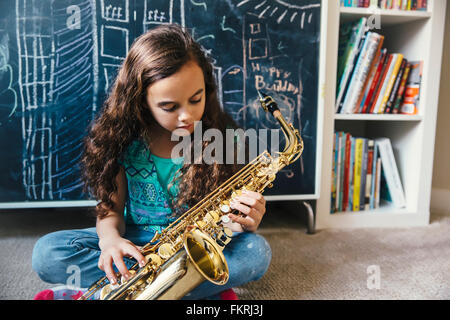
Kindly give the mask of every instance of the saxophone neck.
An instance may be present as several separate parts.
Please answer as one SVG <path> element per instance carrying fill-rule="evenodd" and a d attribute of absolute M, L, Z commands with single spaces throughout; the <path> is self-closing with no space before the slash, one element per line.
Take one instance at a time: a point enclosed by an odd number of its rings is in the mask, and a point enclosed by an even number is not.
<path fill-rule="evenodd" d="M 261 106 L 266 112 L 270 112 L 272 115 L 279 123 L 286 139 L 285 147 L 283 151 L 279 153 L 280 160 L 285 166 L 297 160 L 301 155 L 303 151 L 303 141 L 300 134 L 297 130 L 293 128 L 292 124 L 287 123 L 285 119 L 279 109 L 278 106 L 272 97 L 268 95 L 263 93 L 258 90 L 258 94 L 260 99 Z"/>

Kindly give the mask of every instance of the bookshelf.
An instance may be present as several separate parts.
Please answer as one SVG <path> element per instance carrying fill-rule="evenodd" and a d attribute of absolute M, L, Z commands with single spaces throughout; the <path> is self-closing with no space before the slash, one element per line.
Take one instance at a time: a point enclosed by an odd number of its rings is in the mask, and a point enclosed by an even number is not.
<path fill-rule="evenodd" d="M 412 115 L 408 116 L 395 114 L 335 114 L 335 121 L 344 120 L 360 120 L 364 121 L 365 120 L 370 121 L 368 120 L 375 121 L 420 121 L 424 118 L 419 115 Z"/>
<path fill-rule="evenodd" d="M 428 11 L 385 10 L 370 8 L 356 8 L 340 7 L 338 0 L 323 1 L 322 16 L 326 23 L 322 25 L 322 36 L 325 42 L 321 81 L 321 85 L 323 103 L 322 168 L 319 198 L 316 205 L 316 228 L 404 227 L 427 225 L 429 221 L 432 171 L 441 64 L 442 56 L 446 0 L 428 0 Z M 402 53 L 409 61 L 422 60 L 424 64 L 420 93 L 419 113 L 415 115 L 389 114 L 335 114 L 336 80 L 338 56 L 339 28 L 341 23 L 358 20 L 362 17 L 368 17 L 377 13 L 380 23 L 381 29 L 372 30 L 385 36 L 384 47 L 392 53 Z M 330 213 L 332 180 L 333 137 L 335 131 L 344 131 L 356 136 L 371 138 L 386 137 L 391 140 L 397 165 L 402 182 L 407 204 L 405 208 L 395 208 L 389 203 L 381 201 L 379 208 L 374 210 Z"/>
<path fill-rule="evenodd" d="M 341 7 L 340 10 L 340 22 L 345 22 L 354 20 L 355 17 L 367 17 L 379 14 L 381 23 L 384 26 L 390 26 L 402 24 L 419 20 L 427 19 L 431 17 L 431 11 L 406 11 L 402 10 L 386 9 L 363 8 Z"/>

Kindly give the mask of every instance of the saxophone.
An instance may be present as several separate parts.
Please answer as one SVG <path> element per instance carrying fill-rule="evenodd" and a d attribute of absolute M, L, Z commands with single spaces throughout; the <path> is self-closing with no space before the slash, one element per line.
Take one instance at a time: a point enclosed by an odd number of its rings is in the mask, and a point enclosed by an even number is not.
<path fill-rule="evenodd" d="M 283 152 L 277 152 L 278 157 L 272 157 L 266 150 L 223 183 L 198 203 L 187 211 L 162 231 L 154 235 L 153 239 L 142 248 L 142 253 L 146 259 L 146 265 L 139 268 L 138 263 L 130 268 L 131 277 L 127 280 L 122 277 L 120 283 L 114 286 L 108 283 L 108 279 L 103 277 L 91 286 L 79 299 L 85 300 L 90 298 L 100 289 L 100 300 L 173 300 L 182 298 L 201 283 L 206 280 L 218 285 L 224 285 L 228 280 L 229 274 L 226 260 L 222 252 L 225 246 L 231 241 L 232 231 L 221 223 L 229 222 L 228 213 L 232 212 L 230 204 L 234 197 L 241 194 L 243 190 L 250 190 L 262 193 L 266 187 L 270 188 L 278 172 L 284 167 L 296 161 L 301 155 L 303 151 L 303 142 L 298 130 L 286 122 L 279 109 L 272 97 L 258 91 L 260 103 L 265 112 L 270 112 L 280 124 L 286 140 L 286 144 Z"/>

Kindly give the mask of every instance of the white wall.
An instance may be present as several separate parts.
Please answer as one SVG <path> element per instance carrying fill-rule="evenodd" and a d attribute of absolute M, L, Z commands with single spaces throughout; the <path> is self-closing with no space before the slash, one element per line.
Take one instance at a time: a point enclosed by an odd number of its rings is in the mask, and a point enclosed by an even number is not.
<path fill-rule="evenodd" d="M 437 122 L 435 146 L 433 170 L 432 190 L 431 199 L 431 212 L 440 213 L 446 213 L 450 214 L 450 5 L 447 3 L 446 17 L 446 21 L 444 37 L 444 44 L 442 64 Z"/>

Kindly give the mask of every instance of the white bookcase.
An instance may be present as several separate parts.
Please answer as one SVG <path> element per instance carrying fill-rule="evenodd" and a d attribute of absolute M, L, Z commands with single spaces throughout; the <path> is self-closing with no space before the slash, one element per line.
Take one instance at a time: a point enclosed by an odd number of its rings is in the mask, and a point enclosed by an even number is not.
<path fill-rule="evenodd" d="M 320 195 L 316 205 L 316 228 L 404 227 L 425 225 L 429 223 L 431 185 L 436 122 L 442 55 L 446 0 L 428 0 L 428 11 L 409 11 L 356 8 L 340 8 L 339 0 L 323 1 L 322 12 L 322 40 L 324 56 L 321 60 L 321 74 L 320 79 L 321 101 L 323 121 Z M 408 60 L 424 60 L 424 65 L 420 96 L 419 114 L 414 116 L 400 115 L 344 114 L 335 114 L 336 79 L 338 50 L 339 26 L 343 21 L 356 20 L 364 16 L 368 17 L 374 14 L 379 14 L 381 29 L 375 31 L 385 35 L 384 46 L 392 53 L 403 53 Z M 333 145 L 333 135 L 335 131 L 346 131 L 353 135 L 372 138 L 381 137 L 390 137 L 407 201 L 407 208 L 397 209 L 382 202 L 379 209 L 367 211 L 330 213 Z"/>

